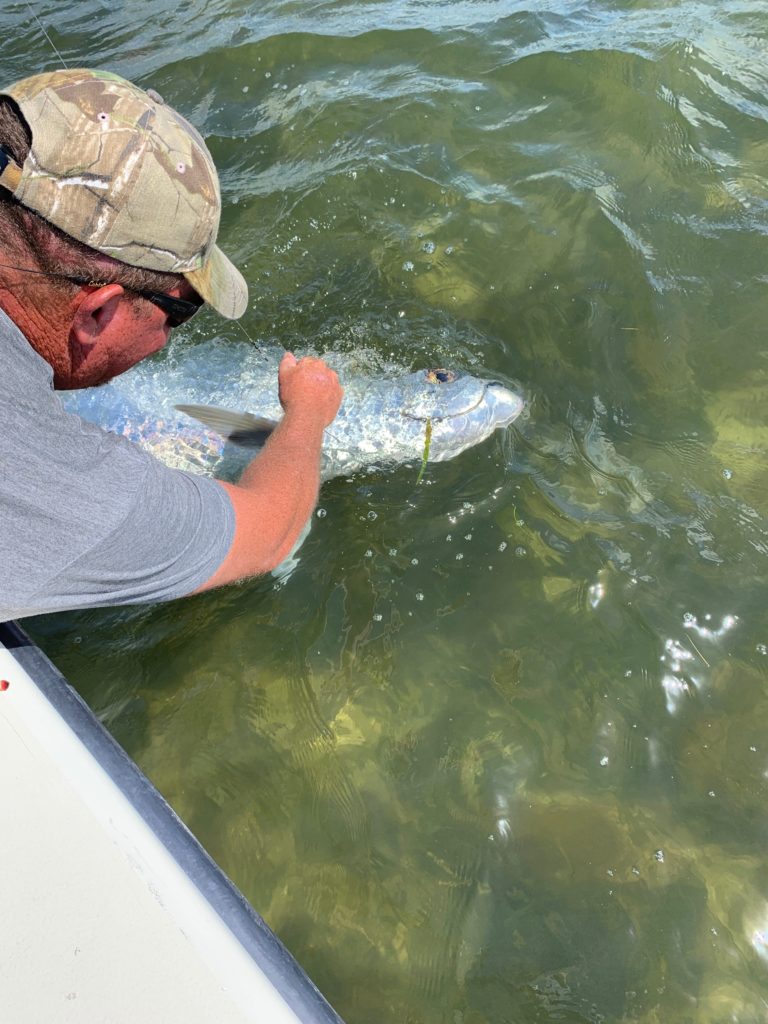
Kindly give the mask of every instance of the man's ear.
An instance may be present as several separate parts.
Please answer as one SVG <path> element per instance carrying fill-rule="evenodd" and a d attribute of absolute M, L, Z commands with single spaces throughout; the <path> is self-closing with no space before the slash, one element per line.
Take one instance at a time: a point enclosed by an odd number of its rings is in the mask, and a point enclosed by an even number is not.
<path fill-rule="evenodd" d="M 101 334 L 119 314 L 120 300 L 124 294 L 123 287 L 115 282 L 98 288 L 91 292 L 82 291 L 76 299 L 70 332 L 70 341 L 74 341 L 79 346 L 87 349 L 97 342 Z"/>

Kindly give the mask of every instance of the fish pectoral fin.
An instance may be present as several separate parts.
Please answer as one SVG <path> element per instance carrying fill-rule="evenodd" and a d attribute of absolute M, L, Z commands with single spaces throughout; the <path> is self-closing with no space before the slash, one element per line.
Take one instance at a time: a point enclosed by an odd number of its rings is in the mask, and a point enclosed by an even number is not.
<path fill-rule="evenodd" d="M 192 404 L 175 405 L 175 409 L 195 419 L 214 430 L 231 443 L 244 447 L 259 447 L 263 444 L 277 425 L 277 421 L 245 412 L 240 413 L 212 406 Z"/>

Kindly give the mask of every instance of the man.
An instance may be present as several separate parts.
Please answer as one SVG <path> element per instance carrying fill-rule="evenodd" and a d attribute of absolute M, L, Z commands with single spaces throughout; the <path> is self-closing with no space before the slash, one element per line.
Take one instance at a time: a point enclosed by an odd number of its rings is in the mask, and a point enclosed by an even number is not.
<path fill-rule="evenodd" d="M 197 131 L 159 98 L 112 74 L 68 69 L 18 81 L 0 93 L 0 621 L 59 609 L 171 599 L 271 570 L 290 552 L 314 506 L 319 488 L 319 455 L 323 431 L 336 415 L 343 393 L 335 374 L 320 360 L 285 355 L 278 371 L 284 418 L 236 486 L 169 469 L 128 442 L 64 412 L 54 391 L 102 384 L 165 345 L 170 332 L 206 302 L 226 318 L 239 318 L 247 306 L 247 286 L 238 271 L 215 245 L 220 213 L 219 183 L 212 158 Z"/>

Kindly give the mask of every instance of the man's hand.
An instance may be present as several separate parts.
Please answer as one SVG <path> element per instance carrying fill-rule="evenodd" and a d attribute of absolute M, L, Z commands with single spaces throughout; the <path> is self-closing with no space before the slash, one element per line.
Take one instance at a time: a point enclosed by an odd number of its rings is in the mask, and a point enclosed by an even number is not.
<path fill-rule="evenodd" d="M 279 367 L 278 378 L 280 399 L 285 415 L 269 438 L 262 452 L 246 468 L 237 485 L 220 483 L 228 491 L 235 513 L 235 536 L 227 557 L 214 575 L 199 589 L 203 590 L 272 570 L 290 553 L 315 505 L 319 488 L 320 453 L 324 430 L 334 419 L 344 395 L 336 374 L 320 359 L 308 356 L 298 360 L 290 353 L 285 353 Z"/>
<path fill-rule="evenodd" d="M 343 395 L 343 391 L 336 375 L 321 359 L 307 356 L 299 360 L 290 352 L 286 352 L 281 361 L 278 372 L 279 390 L 280 401 L 286 414 L 290 414 L 293 410 L 313 410 L 325 427 L 329 425 L 337 414 Z"/>

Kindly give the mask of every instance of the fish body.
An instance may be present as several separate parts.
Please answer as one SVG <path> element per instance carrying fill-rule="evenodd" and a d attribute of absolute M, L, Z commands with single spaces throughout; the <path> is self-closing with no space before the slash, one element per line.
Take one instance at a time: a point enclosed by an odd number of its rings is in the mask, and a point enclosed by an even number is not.
<path fill-rule="evenodd" d="M 102 387 L 67 393 L 63 400 L 68 410 L 139 443 L 171 466 L 219 475 L 220 463 L 231 461 L 232 441 L 249 444 L 249 422 L 262 440 L 283 413 L 278 397 L 277 372 L 282 350 L 214 340 L 187 347 L 176 345 L 162 365 L 149 360 Z M 322 479 L 402 463 L 438 462 L 451 459 L 517 418 L 525 406 L 521 397 L 501 383 L 442 368 L 407 371 L 362 369 L 356 356 L 327 353 L 322 357 L 338 372 L 345 394 L 336 418 L 325 431 L 322 450 Z M 180 411 L 178 406 L 190 408 L 208 427 Z M 237 416 L 241 412 L 250 413 L 258 422 Z M 253 450 L 239 459 L 241 465 L 253 455 Z"/>

